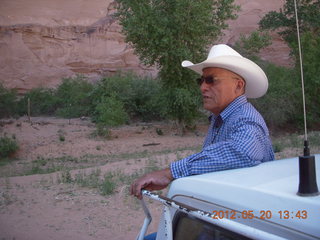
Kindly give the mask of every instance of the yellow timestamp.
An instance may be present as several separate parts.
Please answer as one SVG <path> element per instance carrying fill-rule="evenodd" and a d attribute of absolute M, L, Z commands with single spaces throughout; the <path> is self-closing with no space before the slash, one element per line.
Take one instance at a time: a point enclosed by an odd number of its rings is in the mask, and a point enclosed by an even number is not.
<path fill-rule="evenodd" d="M 213 210 L 212 213 L 211 217 L 214 219 L 251 219 L 255 218 L 264 219 L 270 219 L 274 217 L 286 220 L 289 219 L 307 219 L 308 217 L 308 212 L 305 210 L 298 210 L 294 211 L 286 210 L 275 211 L 269 210 L 261 210 L 257 213 L 252 210 L 245 210 L 241 211 L 229 210 Z"/>

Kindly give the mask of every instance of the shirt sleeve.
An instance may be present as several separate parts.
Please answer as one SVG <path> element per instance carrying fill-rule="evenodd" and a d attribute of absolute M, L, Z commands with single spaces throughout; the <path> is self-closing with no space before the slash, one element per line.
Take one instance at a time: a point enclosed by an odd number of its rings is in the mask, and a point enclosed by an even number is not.
<path fill-rule="evenodd" d="M 242 123 L 236 124 L 232 132 L 226 141 L 222 141 L 208 145 L 200 152 L 189 156 L 181 160 L 171 163 L 170 166 L 171 172 L 174 178 L 178 178 L 193 175 L 236 168 L 248 167 L 256 165 L 262 162 L 266 145 L 266 137 L 268 138 L 262 128 L 258 124 L 251 122 L 246 124 Z"/>

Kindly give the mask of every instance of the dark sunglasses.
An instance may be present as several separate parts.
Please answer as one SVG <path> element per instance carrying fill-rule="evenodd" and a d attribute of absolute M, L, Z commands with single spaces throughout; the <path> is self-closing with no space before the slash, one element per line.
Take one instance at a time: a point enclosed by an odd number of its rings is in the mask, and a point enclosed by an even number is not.
<path fill-rule="evenodd" d="M 228 78 L 221 78 L 210 76 L 206 76 L 208 77 L 201 76 L 201 78 L 196 79 L 199 86 L 201 86 L 203 82 L 204 82 L 209 85 L 212 84 L 216 83 L 219 80 L 226 79 Z M 242 80 L 240 78 L 236 77 L 230 77 L 230 79 Z"/>
<path fill-rule="evenodd" d="M 206 76 L 208 77 L 201 76 L 201 78 L 196 79 L 199 86 L 201 86 L 204 81 L 206 84 L 212 84 L 217 81 L 217 78 L 216 78 L 212 76 Z"/>

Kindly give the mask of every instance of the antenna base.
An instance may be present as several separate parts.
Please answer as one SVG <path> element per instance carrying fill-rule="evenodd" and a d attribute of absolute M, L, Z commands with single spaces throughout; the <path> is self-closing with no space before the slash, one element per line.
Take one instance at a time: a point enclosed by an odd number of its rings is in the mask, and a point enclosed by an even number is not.
<path fill-rule="evenodd" d="M 318 190 L 317 182 L 316 180 L 315 161 L 315 157 L 313 156 L 299 156 L 299 180 L 300 180 L 299 184 L 299 188 L 297 194 L 297 195 L 306 197 L 307 196 L 316 196 L 320 194 Z"/>

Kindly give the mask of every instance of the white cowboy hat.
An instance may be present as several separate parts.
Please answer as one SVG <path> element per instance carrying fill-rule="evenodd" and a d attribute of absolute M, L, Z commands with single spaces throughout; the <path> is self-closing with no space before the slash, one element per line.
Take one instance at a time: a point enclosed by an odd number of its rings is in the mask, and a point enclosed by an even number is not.
<path fill-rule="evenodd" d="M 249 98 L 258 98 L 264 95 L 268 88 L 268 80 L 263 70 L 256 64 L 250 60 L 242 56 L 232 48 L 224 44 L 219 44 L 212 47 L 206 60 L 198 64 L 194 64 L 189 61 L 182 61 L 182 67 L 187 67 L 201 75 L 204 68 L 213 67 L 223 68 L 231 71 L 241 76 L 246 82 L 245 95 Z"/>

